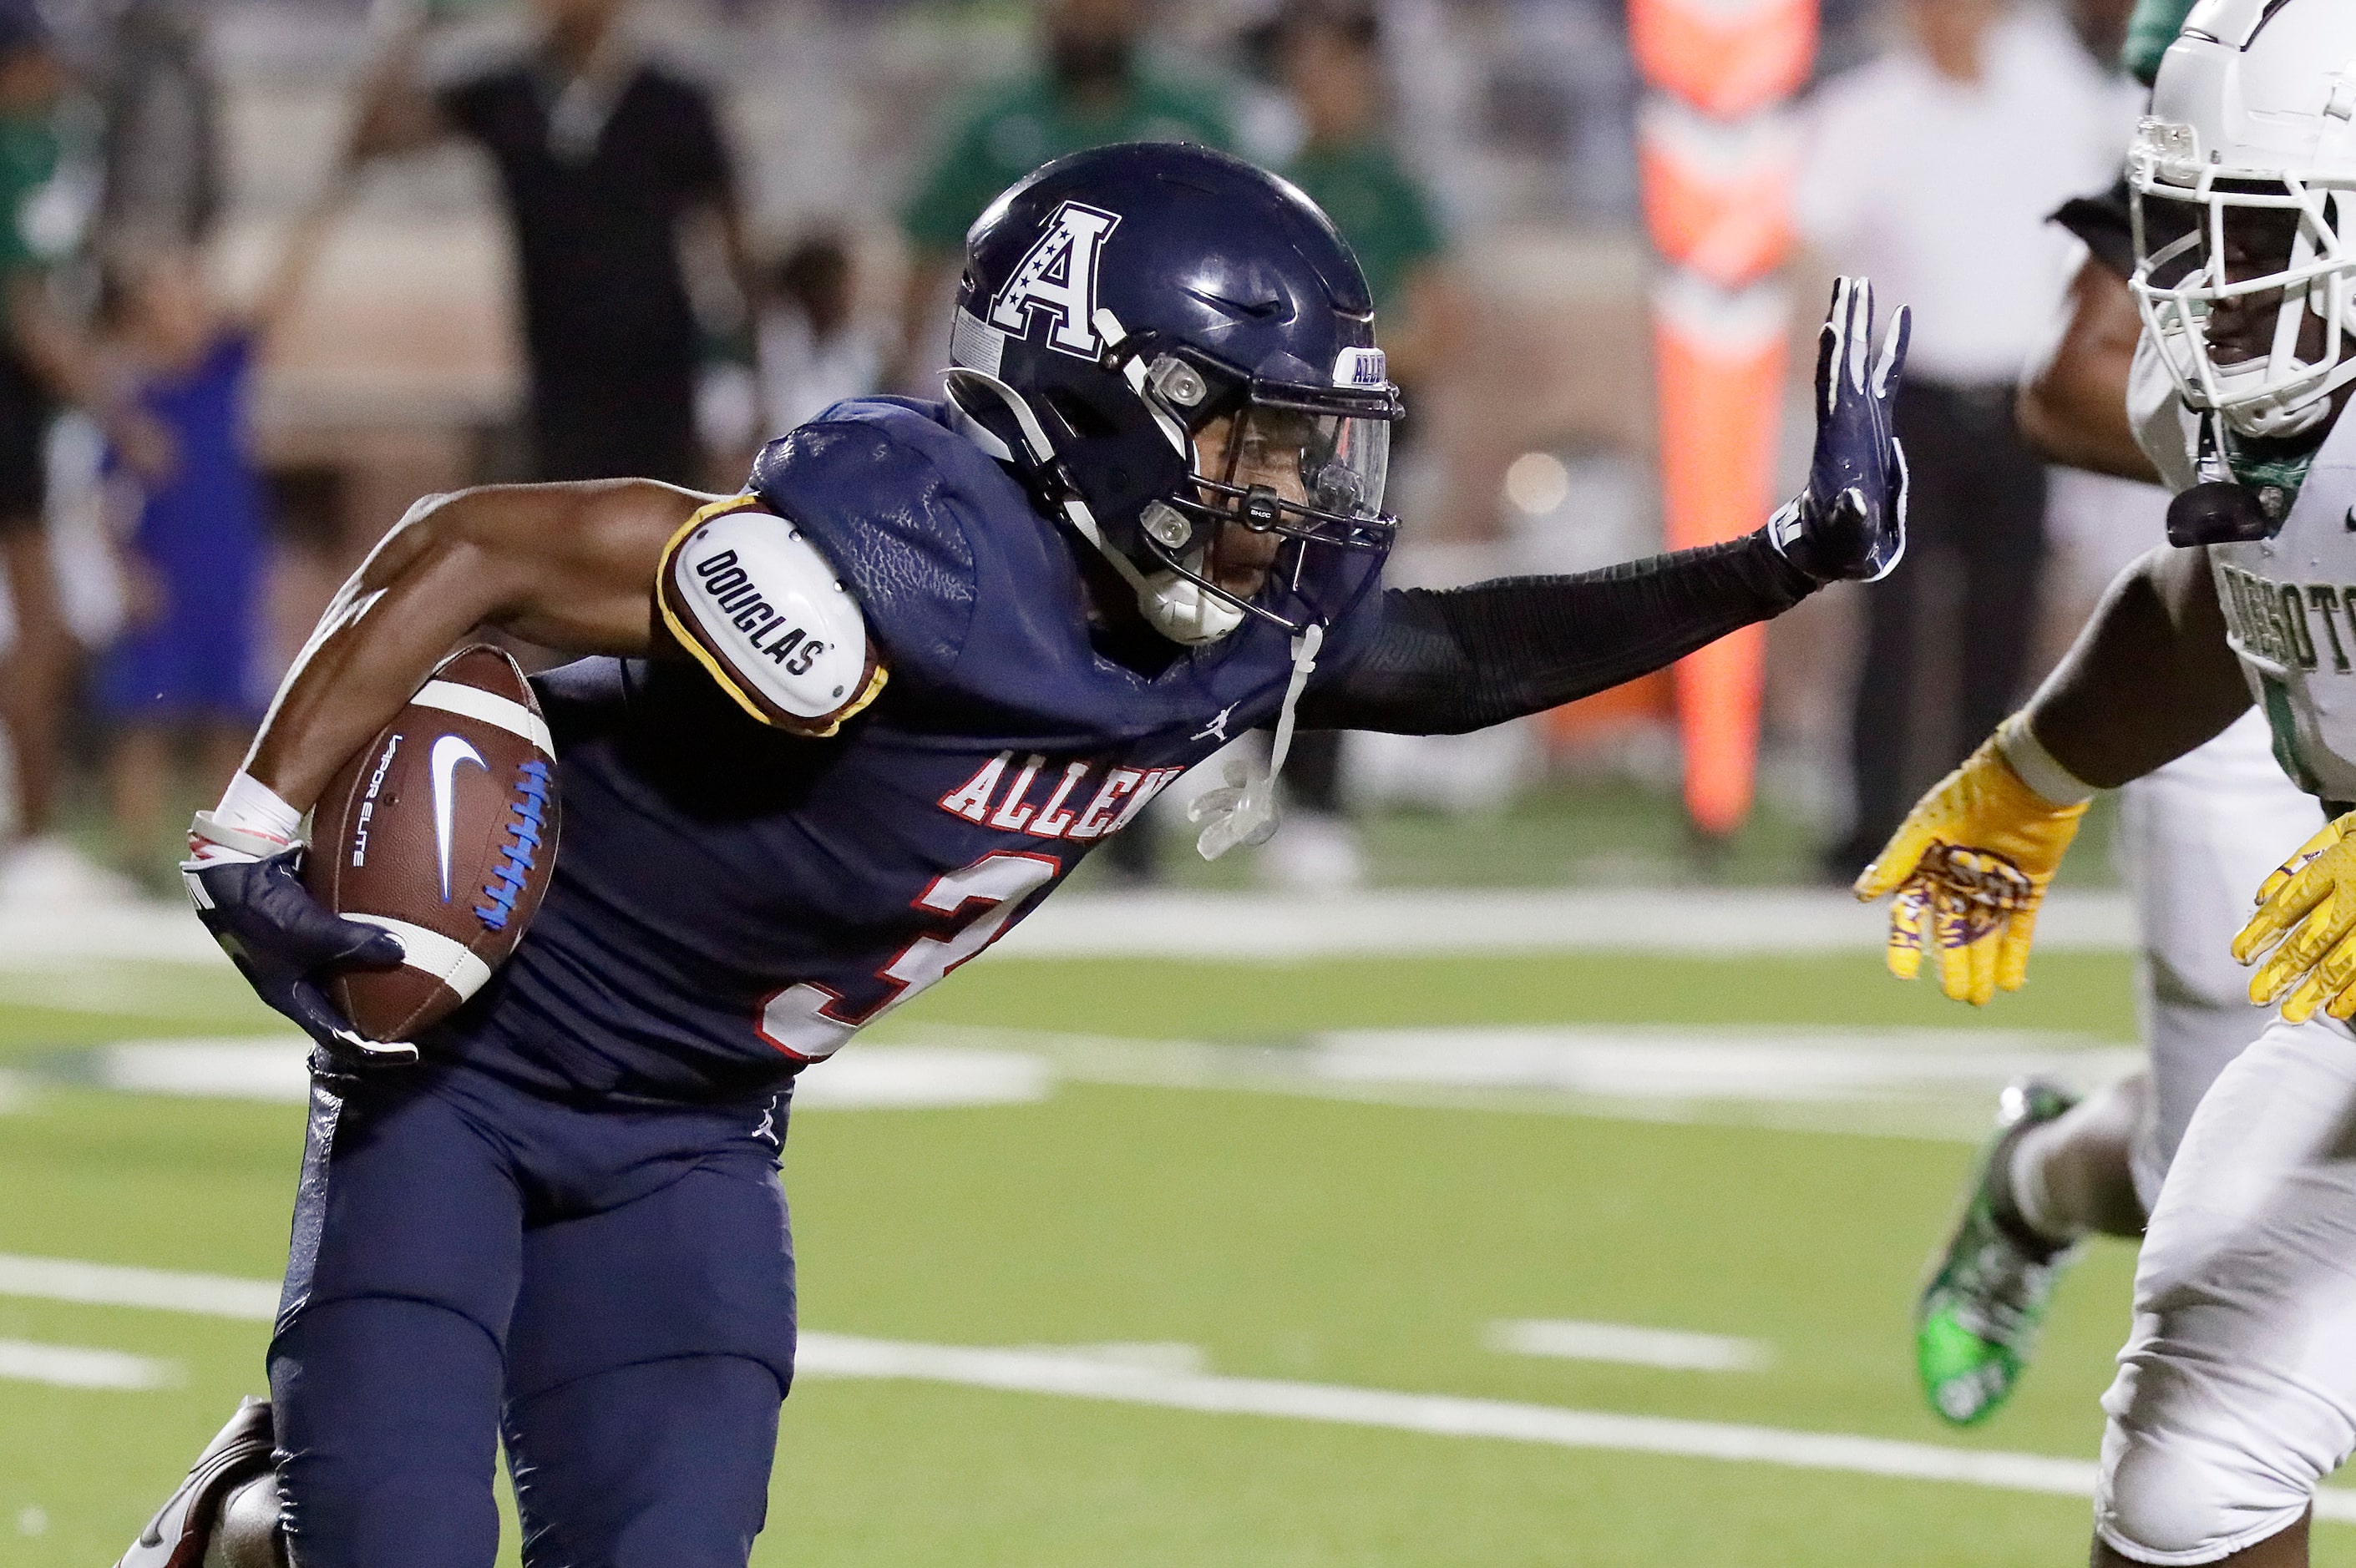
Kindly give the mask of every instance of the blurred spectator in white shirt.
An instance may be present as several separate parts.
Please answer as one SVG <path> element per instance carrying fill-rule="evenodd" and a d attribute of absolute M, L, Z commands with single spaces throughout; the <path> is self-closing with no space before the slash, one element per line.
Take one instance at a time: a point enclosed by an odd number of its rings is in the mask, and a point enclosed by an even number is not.
<path fill-rule="evenodd" d="M 1914 307 L 1912 345 L 1896 418 L 1912 467 L 1912 556 L 1904 570 L 1869 592 L 1867 645 L 1855 696 L 1850 749 L 1856 795 L 1851 829 L 1826 852 L 1826 872 L 1845 880 L 1876 853 L 1918 792 L 1959 760 L 1973 740 L 1992 731 L 2018 697 L 2036 617 L 2047 498 L 2045 470 L 2013 426 L 2014 383 L 2042 337 L 2073 261 L 2073 240 L 2045 219 L 2064 199 L 2106 182 L 2116 167 L 2137 110 L 2133 87 L 2105 73 L 2051 10 L 1997 0 L 1903 0 L 1903 38 L 1884 55 L 1826 84 L 1812 103 L 1809 145 L 1795 191 L 1795 220 L 1805 244 L 1833 270 L 1870 276 L 1884 301 Z"/>
<path fill-rule="evenodd" d="M 777 434 L 805 422 L 836 402 L 873 393 L 879 389 L 884 343 L 872 323 L 861 318 L 853 252 L 841 235 L 821 232 L 797 244 L 770 268 L 757 321 L 757 350 L 766 408 Z"/>

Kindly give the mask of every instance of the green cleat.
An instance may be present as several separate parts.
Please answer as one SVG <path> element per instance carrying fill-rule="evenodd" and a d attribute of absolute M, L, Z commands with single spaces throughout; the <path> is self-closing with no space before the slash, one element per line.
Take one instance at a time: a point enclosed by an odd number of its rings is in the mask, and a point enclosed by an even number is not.
<path fill-rule="evenodd" d="M 2027 1362 L 2062 1270 L 2077 1253 L 2075 1243 L 2053 1244 L 2027 1229 L 1999 1180 L 2018 1139 L 2029 1129 L 2060 1117 L 2075 1104 L 2074 1098 L 2050 1082 L 2028 1080 L 2008 1086 L 2001 1096 L 1996 1133 L 1983 1149 L 1954 1228 L 1933 1264 L 1915 1307 L 1917 1369 L 1930 1406 L 1943 1420 L 1960 1427 L 1983 1421 L 2008 1400 Z"/>

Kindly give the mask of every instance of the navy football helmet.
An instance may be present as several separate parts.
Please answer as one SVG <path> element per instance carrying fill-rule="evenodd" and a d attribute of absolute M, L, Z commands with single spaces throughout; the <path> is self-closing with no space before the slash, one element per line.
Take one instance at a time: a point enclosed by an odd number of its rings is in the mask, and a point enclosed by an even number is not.
<path fill-rule="evenodd" d="M 970 229 L 947 381 L 953 402 L 1029 480 L 1039 501 L 1098 550 L 1136 591 L 1141 611 L 1157 631 L 1183 644 L 1211 643 L 1256 616 L 1295 633 L 1335 620 L 1376 581 L 1398 526 L 1382 509 L 1390 426 L 1404 411 L 1374 339 L 1371 299 L 1358 263 L 1325 216 L 1295 187 L 1241 160 L 1195 145 L 1130 143 L 1080 153 L 1046 165 L 999 197 Z M 1277 540 L 1263 586 L 1247 597 L 1219 584 L 1221 537 L 1230 523 Z"/>

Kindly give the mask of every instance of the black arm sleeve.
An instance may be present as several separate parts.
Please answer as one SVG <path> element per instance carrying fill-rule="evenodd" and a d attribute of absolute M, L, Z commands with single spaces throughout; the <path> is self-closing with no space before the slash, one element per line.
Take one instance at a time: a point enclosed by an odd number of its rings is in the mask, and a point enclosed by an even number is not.
<path fill-rule="evenodd" d="M 1552 708 L 1656 670 L 1742 626 L 1773 617 L 1817 587 L 1758 533 L 1726 543 L 1650 558 L 1575 576 L 1498 580 L 1454 591 L 1387 590 L 1367 651 L 1329 683 L 1312 684 L 1299 707 L 1303 727 L 1420 734 L 1464 732 Z"/>

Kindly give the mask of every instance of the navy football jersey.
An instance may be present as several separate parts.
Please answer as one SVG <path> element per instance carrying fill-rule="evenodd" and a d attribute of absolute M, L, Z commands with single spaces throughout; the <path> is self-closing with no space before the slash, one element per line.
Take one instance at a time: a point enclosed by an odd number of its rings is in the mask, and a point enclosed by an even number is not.
<path fill-rule="evenodd" d="M 1278 711 L 1292 667 L 1289 638 L 1258 620 L 1149 674 L 1107 656 L 1091 639 L 1082 580 L 1070 545 L 1007 471 L 948 425 L 943 406 L 882 399 L 841 404 L 764 450 L 751 493 L 816 542 L 856 596 L 890 676 L 876 701 L 829 739 L 810 739 L 762 725 L 688 661 L 586 659 L 536 678 L 561 762 L 562 836 L 551 890 L 515 956 L 432 1040 L 433 1050 L 554 1086 L 656 1100 L 731 1098 L 758 1093 L 841 1047 L 855 1029 L 983 950 L 1183 771 Z M 1371 631 L 1376 594 L 1329 630 L 1320 676 L 1344 670 Z"/>

